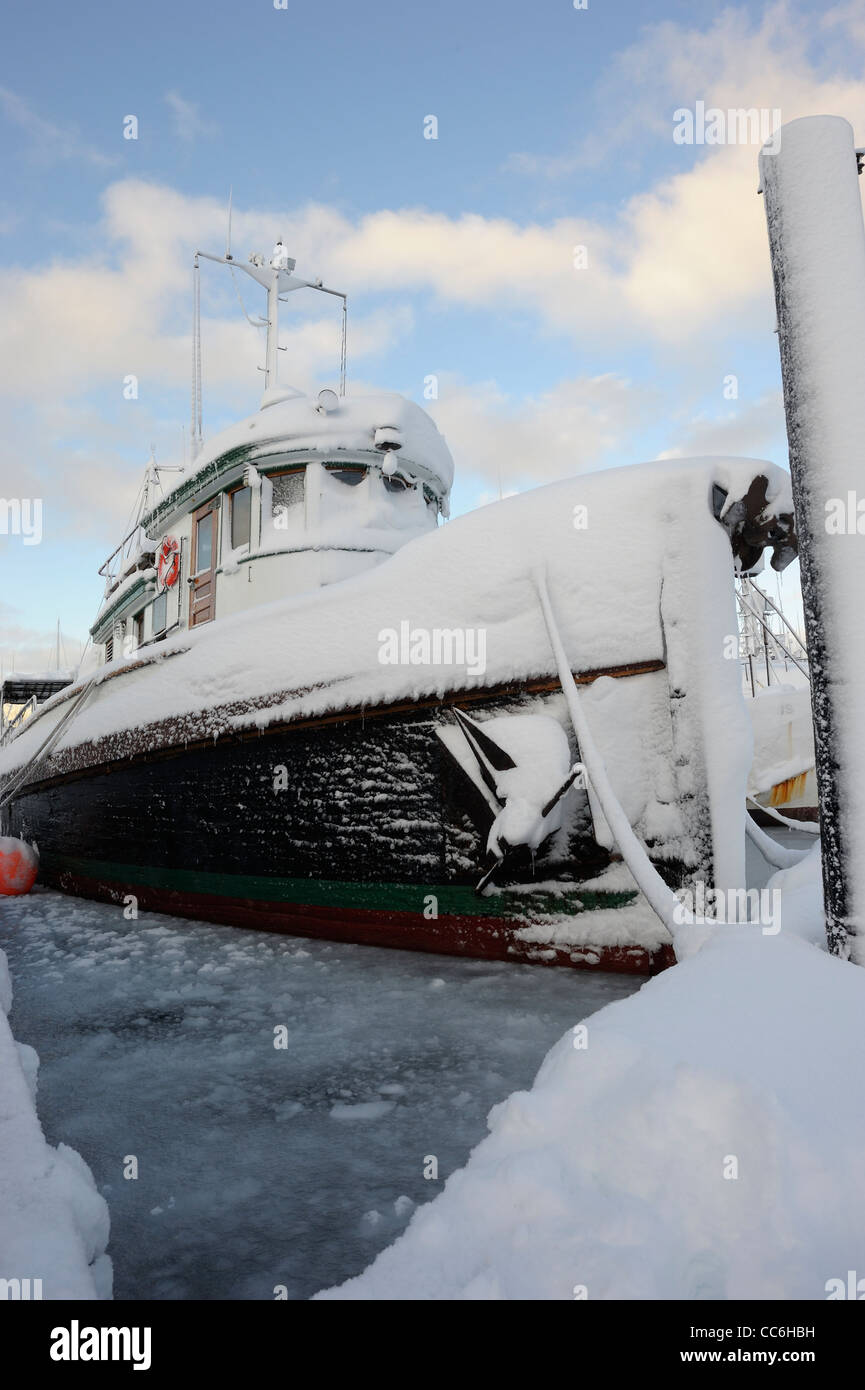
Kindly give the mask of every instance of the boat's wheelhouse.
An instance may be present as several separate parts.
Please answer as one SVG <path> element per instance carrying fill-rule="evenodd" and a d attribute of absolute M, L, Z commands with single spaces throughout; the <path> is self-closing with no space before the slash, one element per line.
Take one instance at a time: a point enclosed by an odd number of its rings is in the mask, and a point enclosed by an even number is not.
<path fill-rule="evenodd" d="M 324 391 L 317 400 L 286 391 L 251 418 L 225 431 L 187 468 L 167 494 L 144 508 L 134 533 L 103 568 L 107 592 L 90 636 L 109 662 L 176 632 L 292 594 L 304 593 L 353 576 L 387 558 L 409 540 L 436 527 L 446 509 L 453 467 L 445 442 L 421 407 L 395 395 L 346 398 Z"/>

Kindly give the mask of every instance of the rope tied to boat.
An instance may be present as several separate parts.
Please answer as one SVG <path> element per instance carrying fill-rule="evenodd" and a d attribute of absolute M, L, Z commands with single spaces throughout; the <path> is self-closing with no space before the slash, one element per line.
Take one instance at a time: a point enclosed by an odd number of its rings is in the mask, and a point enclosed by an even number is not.
<path fill-rule="evenodd" d="M 0 798 L 0 811 L 13 800 L 30 773 L 48 757 L 64 732 L 83 707 L 98 682 L 100 672 L 87 682 L 70 708 L 51 731 L 30 760 L 12 774 Z"/>

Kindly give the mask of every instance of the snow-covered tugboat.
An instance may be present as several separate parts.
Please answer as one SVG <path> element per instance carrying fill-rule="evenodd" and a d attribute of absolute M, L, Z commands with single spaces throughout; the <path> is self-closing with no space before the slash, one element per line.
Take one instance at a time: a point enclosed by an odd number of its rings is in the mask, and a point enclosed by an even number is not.
<path fill-rule="evenodd" d="M 721 458 L 657 463 L 587 474 L 485 507 L 444 525 L 454 466 L 445 441 L 423 408 L 395 394 L 351 395 L 326 389 L 313 399 L 276 382 L 279 297 L 304 285 L 280 245 L 268 265 L 257 255 L 243 268 L 268 291 L 266 387 L 260 411 L 204 443 L 200 437 L 200 383 L 196 379 L 194 456 L 163 492 L 158 467 L 149 466 L 137 524 L 105 566 L 106 592 L 92 631 L 92 658 L 73 683 L 40 705 L 0 753 L 2 830 L 39 844 L 43 880 L 70 892 L 213 922 L 395 947 L 636 971 L 658 970 L 671 958 L 668 934 L 636 892 L 581 756 L 563 687 L 574 681 L 615 798 L 663 878 L 674 889 L 698 880 L 725 889 L 744 885 L 744 822 L 750 734 L 737 661 L 727 659 L 736 621 L 734 575 L 759 568 L 767 545 L 779 569 L 796 553 L 788 475 L 769 463 Z"/>

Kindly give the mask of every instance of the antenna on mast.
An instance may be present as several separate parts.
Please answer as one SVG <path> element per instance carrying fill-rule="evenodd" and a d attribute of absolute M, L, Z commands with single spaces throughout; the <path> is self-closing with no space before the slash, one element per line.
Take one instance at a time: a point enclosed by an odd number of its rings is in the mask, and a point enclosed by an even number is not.
<path fill-rule="evenodd" d="M 194 255 L 193 280 L 193 301 L 192 388 L 190 434 L 190 452 L 192 461 L 196 457 L 202 442 L 202 391 L 201 366 L 200 275 L 199 253 Z"/>
<path fill-rule="evenodd" d="M 232 193 L 230 189 L 226 251 L 222 257 L 201 251 L 194 252 L 194 306 L 191 453 L 194 461 L 202 442 L 201 332 L 200 311 L 200 258 L 229 266 L 233 279 L 235 269 L 244 271 L 267 292 L 266 318 L 255 320 L 248 314 L 238 291 L 238 295 L 244 315 L 253 326 L 266 328 L 265 368 L 265 403 L 269 403 L 268 393 L 273 391 L 277 384 L 279 303 L 288 293 L 303 288 L 309 288 L 342 299 L 343 305 L 340 351 L 340 395 L 345 395 L 347 296 L 342 292 L 324 286 L 320 279 L 308 281 L 294 275 L 296 261 L 289 256 L 281 240 L 277 243 L 268 262 L 261 253 L 250 254 L 247 265 L 234 260 L 230 247 L 231 233 Z"/>

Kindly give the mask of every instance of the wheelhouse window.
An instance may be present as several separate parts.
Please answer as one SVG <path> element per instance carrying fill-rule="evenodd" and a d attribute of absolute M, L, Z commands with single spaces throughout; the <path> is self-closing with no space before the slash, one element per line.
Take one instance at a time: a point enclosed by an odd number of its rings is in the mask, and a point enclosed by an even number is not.
<path fill-rule="evenodd" d="M 214 522 L 208 517 L 196 526 L 196 540 L 195 573 L 200 573 L 208 571 L 212 568 L 213 560 L 213 540 Z"/>
<path fill-rule="evenodd" d="M 409 484 L 402 478 L 396 475 L 389 475 L 383 474 L 383 481 L 386 490 L 391 493 L 398 493 L 408 490 Z"/>
<path fill-rule="evenodd" d="M 302 504 L 304 500 L 304 470 L 295 470 L 288 472 L 270 475 L 272 490 L 272 513 L 274 517 L 284 514 L 289 508 Z"/>
<path fill-rule="evenodd" d="M 348 467 L 341 468 L 327 467 L 327 475 L 348 486 L 356 486 L 363 481 L 366 475 L 366 469 L 361 467 L 352 468 Z"/>
<path fill-rule="evenodd" d="M 268 475 L 267 479 L 270 496 L 269 506 L 270 516 L 262 516 L 263 530 L 263 548 L 281 540 L 280 533 L 295 529 L 303 521 L 305 493 L 305 468 L 293 469 Z"/>
<path fill-rule="evenodd" d="M 230 506 L 230 526 L 231 548 L 235 549 L 249 545 L 251 532 L 251 487 L 243 487 L 233 491 L 229 494 Z"/>
<path fill-rule="evenodd" d="M 167 604 L 168 596 L 167 591 L 164 591 L 156 597 L 151 606 L 152 632 L 154 636 L 165 631 L 167 624 Z"/>

